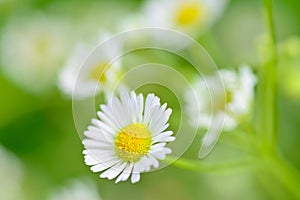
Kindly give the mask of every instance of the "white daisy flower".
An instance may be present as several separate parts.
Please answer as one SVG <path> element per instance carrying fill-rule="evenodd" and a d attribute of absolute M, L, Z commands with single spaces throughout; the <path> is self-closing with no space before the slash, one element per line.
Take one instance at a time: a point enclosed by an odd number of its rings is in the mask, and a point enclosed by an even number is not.
<path fill-rule="evenodd" d="M 64 186 L 60 188 L 55 191 L 50 195 L 49 200 L 81 200 L 85 199 L 90 200 L 101 200 L 96 187 L 91 181 L 81 180 L 73 180 Z"/>
<path fill-rule="evenodd" d="M 254 88 L 256 81 L 256 76 L 252 72 L 248 66 L 242 66 L 237 74 L 235 71 L 224 69 L 219 70 L 216 74 L 199 78 L 195 82 L 193 86 L 194 91 L 188 91 L 185 98 L 187 103 L 187 109 L 191 117 L 191 124 L 194 126 L 207 129 L 210 127 L 212 118 L 218 114 L 224 113 L 224 130 L 232 130 L 237 124 L 237 118 L 242 115 L 247 114 L 250 110 L 254 94 Z M 198 99 L 191 98 L 193 95 Z"/>
<path fill-rule="evenodd" d="M 212 25 L 219 17 L 223 11 L 226 5 L 227 0 L 147 0 L 144 6 L 143 12 L 147 21 L 148 25 L 157 27 L 175 29 L 191 35 L 196 36 L 200 33 L 204 31 Z"/>
<path fill-rule="evenodd" d="M 108 51 L 103 51 L 98 54 L 91 54 L 94 56 L 89 56 L 91 51 L 91 49 L 86 46 L 81 44 L 77 46 L 73 53 L 68 60 L 65 66 L 62 70 L 59 76 L 59 87 L 63 93 L 70 97 L 77 99 L 81 99 L 91 97 L 103 90 L 106 95 L 110 96 L 113 87 L 117 80 L 117 78 L 120 72 L 120 60 L 113 61 L 121 54 L 121 45 L 119 41 L 115 40 L 111 40 L 110 44 L 105 43 L 108 47 L 102 48 Z M 109 34 L 102 34 L 99 41 L 103 42 L 104 41 L 109 38 Z"/>
<path fill-rule="evenodd" d="M 140 179 L 140 173 L 150 171 L 151 166 L 157 168 L 159 164 L 158 160 L 165 159 L 166 155 L 171 153 L 171 149 L 166 146 L 167 142 L 171 142 L 176 138 L 172 136 L 173 131 L 165 131 L 170 124 L 167 123 L 172 111 L 166 104 L 161 105 L 158 97 L 153 94 L 148 94 L 144 106 L 143 94 L 136 95 L 132 90 L 130 97 L 127 92 L 122 92 L 119 99 L 115 97 L 110 100 L 107 105 L 100 105 L 101 110 L 97 114 L 100 119 L 93 119 L 92 124 L 84 133 L 87 138 L 83 142 L 86 149 L 82 152 L 85 154 L 85 163 L 91 166 L 92 172 L 102 172 L 100 177 L 111 179 L 117 178 L 115 182 L 126 181 L 131 175 L 131 182 L 136 184 Z"/>
<path fill-rule="evenodd" d="M 200 150 L 200 157 L 204 157 L 211 150 L 219 136 L 220 132 L 223 130 L 229 131 L 234 129 L 238 125 L 239 119 L 249 113 L 251 109 L 251 105 L 254 95 L 254 89 L 257 79 L 248 66 L 241 66 L 238 73 L 234 71 L 225 69 L 219 70 L 216 74 L 197 79 L 194 84 L 193 88 L 194 90 L 187 91 L 185 98 L 187 103 L 187 110 L 190 116 L 192 126 L 207 129 L 208 131 L 203 140 L 202 145 L 202 150 Z"/>
<path fill-rule="evenodd" d="M 2 71 L 13 81 L 17 83 L 21 87 L 31 92 L 35 93 L 43 91 L 47 89 L 55 83 L 57 73 L 71 47 L 73 42 L 73 38 L 71 33 L 71 29 L 67 22 L 56 18 L 40 14 L 36 14 L 29 17 L 12 19 L 8 23 L 4 28 L 3 32 L 0 39 L 0 62 L 2 67 Z"/>

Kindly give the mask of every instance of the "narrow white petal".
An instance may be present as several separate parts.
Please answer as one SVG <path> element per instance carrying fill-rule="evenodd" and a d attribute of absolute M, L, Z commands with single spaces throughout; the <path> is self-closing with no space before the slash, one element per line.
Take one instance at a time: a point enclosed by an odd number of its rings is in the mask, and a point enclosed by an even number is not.
<path fill-rule="evenodd" d="M 120 174 L 125 167 L 126 165 L 127 164 L 120 161 L 120 163 L 118 163 L 112 167 L 108 169 L 99 176 L 102 178 L 108 178 L 110 180 L 114 178 Z"/>
<path fill-rule="evenodd" d="M 115 124 L 112 118 L 111 118 L 102 112 L 98 111 L 100 112 L 97 112 L 98 117 L 105 123 L 114 130 L 117 131 L 118 129 L 118 128 Z"/>
<path fill-rule="evenodd" d="M 104 142 L 113 144 L 112 143 L 114 142 L 113 135 L 109 134 L 104 131 L 100 131 L 98 130 L 97 132 L 93 131 L 88 131 L 90 130 L 86 131 L 85 130 L 84 134 L 86 137 L 94 140 Z"/>
<path fill-rule="evenodd" d="M 137 114 L 138 119 L 138 123 L 141 123 L 143 118 L 143 95 L 141 94 L 139 94 L 137 98 L 136 112 Z"/>
<path fill-rule="evenodd" d="M 151 146 L 151 151 L 154 152 L 163 148 L 166 144 L 167 143 L 158 143 Z"/>
<path fill-rule="evenodd" d="M 118 125 L 118 126 L 121 130 L 122 128 L 130 123 L 130 121 L 128 117 L 128 111 L 126 109 L 128 108 L 124 108 L 119 100 L 120 99 L 114 98 L 113 101 L 112 106 L 112 110 L 115 121 Z"/>
<path fill-rule="evenodd" d="M 149 159 L 150 164 L 151 162 L 150 166 L 152 166 L 156 168 L 159 166 L 159 163 L 157 159 L 151 155 L 150 154 L 147 156 Z"/>
<path fill-rule="evenodd" d="M 129 177 L 132 171 L 133 165 L 133 163 L 130 163 L 130 164 L 126 166 L 126 167 L 123 171 L 118 177 L 115 182 L 116 183 L 120 182 L 121 181 L 126 181 Z"/>
<path fill-rule="evenodd" d="M 112 144 L 108 142 L 96 141 L 97 140 L 88 139 L 84 139 L 82 142 L 82 143 L 87 149 L 90 148 L 94 147 L 98 148 L 105 147 L 112 147 Z"/>
<path fill-rule="evenodd" d="M 112 159 L 102 163 L 100 163 L 91 167 L 90 169 L 94 172 L 99 172 L 111 167 L 121 161 L 119 159 L 115 158 L 116 159 Z"/>
<path fill-rule="evenodd" d="M 136 173 L 132 173 L 131 178 L 131 182 L 134 183 L 138 182 L 140 179 L 140 173 L 138 172 L 134 172 Z"/>
<path fill-rule="evenodd" d="M 167 131 L 162 133 L 161 133 L 153 137 L 153 143 L 160 142 L 169 142 L 168 140 L 172 141 L 175 140 L 175 137 L 171 136 L 173 133 L 173 131 Z"/>
<path fill-rule="evenodd" d="M 173 136 L 170 136 L 166 137 L 160 138 L 156 140 L 153 140 L 153 143 L 160 142 L 171 142 L 175 140 L 176 138 Z"/>
<path fill-rule="evenodd" d="M 101 129 L 105 131 L 106 131 L 110 134 L 114 135 L 114 134 L 117 132 L 108 126 L 108 125 L 97 119 L 92 119 L 92 124 L 100 128 L 101 131 Z"/>
<path fill-rule="evenodd" d="M 99 163 L 99 161 L 93 157 L 89 155 L 85 155 L 84 157 L 84 161 L 86 165 L 91 166 L 89 165 L 94 165 Z"/>
<path fill-rule="evenodd" d="M 167 129 L 169 126 L 168 122 L 167 124 L 166 124 L 159 129 L 156 133 L 154 131 L 153 135 L 156 135 Z"/>
<path fill-rule="evenodd" d="M 152 154 L 152 155 L 160 160 L 164 160 L 166 157 L 166 155 L 162 149 L 161 151 L 157 151 L 153 153 Z"/>
<path fill-rule="evenodd" d="M 105 159 L 113 157 L 117 154 L 111 150 L 106 150 L 92 149 L 88 149 L 90 150 L 85 150 L 82 152 L 86 155 L 89 155 L 99 162 L 99 163 L 103 160 L 107 160 Z"/>
<path fill-rule="evenodd" d="M 160 99 L 157 97 L 153 95 L 155 94 L 148 94 L 146 100 L 144 112 L 144 121 L 142 121 L 146 124 L 148 124 L 150 119 L 150 110 L 153 109 L 151 108 L 160 104 Z"/>

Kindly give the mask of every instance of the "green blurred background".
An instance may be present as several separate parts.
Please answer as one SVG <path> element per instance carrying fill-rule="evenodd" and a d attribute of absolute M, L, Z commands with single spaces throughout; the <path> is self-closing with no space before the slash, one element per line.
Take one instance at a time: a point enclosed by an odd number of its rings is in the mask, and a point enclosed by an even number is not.
<path fill-rule="evenodd" d="M 64 97 L 57 87 L 57 74 L 78 42 L 89 42 L 98 35 L 99 30 L 108 30 L 113 33 L 117 33 L 116 26 L 124 17 L 137 11 L 143 2 L 139 0 L 87 1 L 33 0 L 0 0 L 0 20 L 1 50 L 2 60 L 6 51 L 18 52 L 9 58 L 15 60 L 9 70 L 5 66 L 1 66 L 0 77 L 0 145 L 4 156 L 0 157 L 0 199 L 28 199 L 33 200 L 48 199 L 56 189 L 65 186 L 68 181 L 78 179 L 88 179 L 94 184 L 102 199 L 232 199 L 294 199 L 282 184 L 262 172 L 259 176 L 250 169 L 234 170 L 224 173 L 197 173 L 176 168 L 171 166 L 155 172 L 143 174 L 140 182 L 134 185 L 128 182 L 116 184 L 112 181 L 101 179 L 84 164 L 82 153 L 83 147 L 74 125 L 72 113 L 72 101 Z M 279 53 L 279 103 L 278 107 L 280 115 L 279 128 L 279 146 L 283 154 L 294 166 L 300 170 L 300 100 L 300 0 L 275 0 L 275 23 Z M 263 52 L 264 38 L 264 21 L 262 2 L 257 0 L 233 0 L 228 2 L 227 8 L 216 24 L 198 38 L 199 43 L 206 49 L 218 66 L 223 67 L 235 67 L 244 63 L 257 67 L 264 56 Z M 65 55 L 38 61 L 46 66 L 55 65 L 50 71 L 40 70 L 39 74 L 32 75 L 32 80 L 27 80 L 31 70 L 36 73 L 33 68 L 26 72 L 13 64 L 18 64 L 19 57 L 18 53 L 26 53 L 9 43 L 26 41 L 31 33 L 24 31 L 29 26 L 27 21 L 43 18 L 42 24 L 47 25 L 46 20 L 55 19 L 49 26 L 56 22 L 67 30 L 57 30 L 65 43 L 61 44 L 65 49 Z M 241 156 L 234 147 L 230 147 L 219 143 L 208 159 L 215 160 Z M 185 156 L 197 159 L 200 137 L 197 138 Z M 43 85 L 42 89 L 38 88 L 39 84 Z M 11 62 L 5 61 L 6 66 Z"/>

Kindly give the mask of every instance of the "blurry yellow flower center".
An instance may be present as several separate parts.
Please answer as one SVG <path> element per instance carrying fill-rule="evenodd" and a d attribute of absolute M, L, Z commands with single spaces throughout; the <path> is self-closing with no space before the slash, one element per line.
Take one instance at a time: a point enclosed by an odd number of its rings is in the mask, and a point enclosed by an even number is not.
<path fill-rule="evenodd" d="M 40 55 L 44 55 L 48 52 L 50 44 L 48 39 L 44 37 L 40 37 L 39 39 L 38 37 L 35 43 L 35 49 L 37 53 L 35 54 Z"/>
<path fill-rule="evenodd" d="M 106 82 L 107 80 L 107 76 L 106 78 L 105 71 L 106 71 L 108 66 L 109 66 L 109 62 L 105 61 L 100 63 L 99 64 L 94 66 L 91 70 L 89 74 L 89 78 L 93 80 L 95 80 L 102 84 Z"/>
<path fill-rule="evenodd" d="M 178 24 L 183 26 L 187 25 L 191 25 L 200 21 L 203 15 L 203 8 L 198 4 L 200 3 L 192 2 L 185 2 L 182 4 L 180 4 L 176 10 L 176 16 L 175 20 L 177 23 Z"/>
<path fill-rule="evenodd" d="M 231 91 L 229 90 L 225 90 L 225 92 L 223 96 L 219 98 L 214 100 L 216 102 L 214 106 L 213 107 L 213 113 L 217 113 L 221 110 L 225 110 L 226 106 L 230 103 L 231 103 L 233 99 L 233 95 Z"/>
<path fill-rule="evenodd" d="M 151 146 L 152 139 L 151 138 L 151 133 L 145 125 L 141 124 L 131 124 L 122 129 L 118 134 L 116 138 L 115 145 L 116 154 L 120 157 L 119 158 L 126 162 L 136 162 L 140 160 L 143 156 L 147 154 Z"/>
<path fill-rule="evenodd" d="M 231 102 L 232 102 L 233 99 L 232 92 L 228 90 L 226 90 L 225 95 L 225 103 L 227 104 Z"/>

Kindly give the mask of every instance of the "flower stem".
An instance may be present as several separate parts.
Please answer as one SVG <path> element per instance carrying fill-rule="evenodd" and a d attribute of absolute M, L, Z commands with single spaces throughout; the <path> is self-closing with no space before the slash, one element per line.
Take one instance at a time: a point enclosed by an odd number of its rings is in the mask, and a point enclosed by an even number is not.
<path fill-rule="evenodd" d="M 300 184 L 300 175 L 298 171 L 284 159 L 278 156 L 276 157 L 268 158 L 264 160 L 266 162 L 261 162 L 268 166 L 269 171 L 274 174 L 283 185 L 298 199 L 300 199 L 300 190 L 299 192 Z"/>
<path fill-rule="evenodd" d="M 258 128 L 259 128 L 258 133 L 261 139 L 261 146 L 264 152 L 276 152 L 277 136 L 277 55 L 275 37 L 275 33 L 273 21 L 273 0 L 264 0 L 264 7 L 266 18 L 267 29 L 270 41 L 268 45 L 268 53 L 268 57 L 264 62 L 260 68 L 259 73 L 260 81 L 258 87 L 258 117 L 259 115 Z"/>
<path fill-rule="evenodd" d="M 176 159 L 172 157 L 167 157 L 164 161 L 168 163 L 172 163 L 172 165 L 178 168 L 179 168 L 192 171 L 203 172 L 217 172 L 232 171 L 237 169 L 253 167 L 252 163 L 254 163 L 252 158 L 251 160 L 251 158 L 235 161 L 228 162 L 224 163 L 205 163 L 200 161 L 196 161 L 191 159 L 184 158 Z"/>

